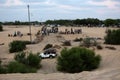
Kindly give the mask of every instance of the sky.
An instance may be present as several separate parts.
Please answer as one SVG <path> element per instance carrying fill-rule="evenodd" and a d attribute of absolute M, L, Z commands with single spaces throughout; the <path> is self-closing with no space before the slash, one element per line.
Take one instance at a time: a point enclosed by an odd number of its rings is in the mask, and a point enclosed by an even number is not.
<path fill-rule="evenodd" d="M 97 18 L 101 20 L 104 20 L 108 18 L 116 19 L 120 19 L 120 0 L 0 0 L 0 22 L 9 21 L 16 21 L 14 20 L 21 21 L 28 21 L 28 12 L 27 5 L 30 5 L 30 13 L 31 21 L 43 21 L 50 20 L 67 19 L 75 19 L 92 18 Z"/>

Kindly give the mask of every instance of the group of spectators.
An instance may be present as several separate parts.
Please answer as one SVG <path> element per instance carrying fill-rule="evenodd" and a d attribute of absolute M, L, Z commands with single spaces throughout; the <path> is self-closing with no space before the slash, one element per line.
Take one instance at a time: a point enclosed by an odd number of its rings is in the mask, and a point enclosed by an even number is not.
<path fill-rule="evenodd" d="M 50 29 L 46 29 L 48 28 L 44 26 L 43 28 L 42 26 L 41 33 L 43 35 L 49 35 L 51 33 L 58 33 L 58 27 L 53 27 Z M 40 32 L 40 31 L 39 30 L 39 32 Z"/>
<path fill-rule="evenodd" d="M 81 34 L 82 33 L 82 29 L 75 29 L 71 28 L 71 30 L 65 29 L 65 31 L 63 33 L 61 30 L 60 34 Z"/>
<path fill-rule="evenodd" d="M 8 37 L 18 37 L 16 36 L 22 37 L 23 35 L 20 31 L 16 31 L 12 34 L 8 34 Z"/>

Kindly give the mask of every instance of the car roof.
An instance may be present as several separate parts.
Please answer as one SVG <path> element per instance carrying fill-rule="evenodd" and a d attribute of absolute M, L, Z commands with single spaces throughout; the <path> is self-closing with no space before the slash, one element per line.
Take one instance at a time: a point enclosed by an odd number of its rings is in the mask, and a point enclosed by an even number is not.
<path fill-rule="evenodd" d="M 56 49 L 54 48 L 50 48 L 43 51 L 46 52 L 55 52 L 56 54 Z"/>

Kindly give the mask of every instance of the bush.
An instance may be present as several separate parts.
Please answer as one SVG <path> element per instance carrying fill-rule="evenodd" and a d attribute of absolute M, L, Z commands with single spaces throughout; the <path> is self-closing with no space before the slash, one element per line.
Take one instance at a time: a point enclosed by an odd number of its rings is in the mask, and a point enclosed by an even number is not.
<path fill-rule="evenodd" d="M 47 44 L 44 48 L 43 50 L 45 50 L 53 47 L 53 45 L 51 44 Z"/>
<path fill-rule="evenodd" d="M 22 63 L 26 65 L 31 67 L 38 68 L 40 67 L 41 58 L 36 54 L 30 53 L 21 52 L 17 54 L 16 54 L 14 58 L 14 59 L 20 63 Z M 27 55 L 26 56 L 26 54 L 27 54 Z"/>
<path fill-rule="evenodd" d="M 33 35 L 31 33 L 27 33 L 27 35 Z"/>
<path fill-rule="evenodd" d="M 107 35 L 105 37 L 105 43 L 108 44 L 120 45 L 120 29 L 116 30 L 109 30 L 107 31 Z"/>
<path fill-rule="evenodd" d="M 3 27 L 0 23 L 0 31 L 3 31 Z"/>
<path fill-rule="evenodd" d="M 41 58 L 36 54 L 29 53 L 21 52 L 17 54 L 16 54 L 14 58 L 15 58 L 16 61 L 13 61 L 8 64 L 6 68 L 5 69 L 2 65 L 1 67 L 1 60 L 0 63 L 0 74 L 3 73 L 33 73 L 37 72 L 37 68 L 41 67 L 40 66 L 40 64 Z M 27 54 L 29 55 L 26 55 Z"/>
<path fill-rule="evenodd" d="M 6 67 L 5 69 L 3 66 L 0 66 L 0 74 L 4 74 L 7 73 Z"/>
<path fill-rule="evenodd" d="M 76 47 L 72 47 L 74 48 L 68 49 L 66 48 L 61 51 L 61 55 L 57 58 L 57 69 L 60 71 L 66 72 L 73 73 L 84 71 L 90 71 L 97 68 L 98 67 L 100 63 L 101 57 L 100 55 L 94 55 L 96 54 L 92 51 L 88 49 L 84 48 Z"/>
<path fill-rule="evenodd" d="M 2 62 L 0 59 L 0 66 Z"/>
<path fill-rule="evenodd" d="M 26 53 L 24 52 L 20 52 L 16 54 L 14 58 L 15 60 L 21 63 L 26 64 L 27 64 L 26 55 Z"/>
<path fill-rule="evenodd" d="M 6 73 L 7 72 L 6 68 L 5 68 L 1 65 L 2 61 L 0 59 L 0 74 Z"/>
<path fill-rule="evenodd" d="M 30 66 L 27 66 L 24 64 L 14 61 L 15 62 L 10 62 L 8 65 L 8 73 L 33 73 L 37 72 L 37 69 L 29 67 Z"/>
<path fill-rule="evenodd" d="M 97 41 L 93 38 L 92 38 L 86 37 L 88 38 L 83 39 L 83 44 L 82 45 L 86 47 L 95 46 L 97 45 Z"/>
<path fill-rule="evenodd" d="M 26 46 L 25 42 L 21 41 L 16 41 L 18 40 L 11 42 L 9 45 L 10 49 L 9 50 L 10 53 L 22 51 L 26 48 Z"/>
<path fill-rule="evenodd" d="M 111 50 L 116 50 L 116 48 L 111 46 L 107 46 L 104 48 L 107 48 Z"/>
<path fill-rule="evenodd" d="M 29 41 L 21 41 L 23 42 L 27 45 L 32 43 Z"/>
<path fill-rule="evenodd" d="M 98 47 L 96 48 L 100 50 L 104 48 L 100 45 L 95 46 Z"/>
<path fill-rule="evenodd" d="M 78 39 L 80 38 L 76 38 L 76 39 L 72 41 L 77 42 L 79 42 L 83 40 L 83 38 Z"/>
<path fill-rule="evenodd" d="M 65 41 L 64 43 L 63 41 L 63 46 L 71 46 L 71 42 L 69 41 Z"/>
<path fill-rule="evenodd" d="M 40 66 L 41 59 L 38 55 L 30 53 L 27 57 L 27 61 L 28 63 L 27 64 L 32 67 L 39 68 Z"/>

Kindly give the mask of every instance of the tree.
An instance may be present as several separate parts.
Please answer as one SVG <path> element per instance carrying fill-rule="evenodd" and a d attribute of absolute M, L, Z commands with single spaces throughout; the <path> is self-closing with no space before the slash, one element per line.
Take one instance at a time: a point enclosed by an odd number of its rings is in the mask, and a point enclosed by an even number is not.
<path fill-rule="evenodd" d="M 120 45 L 120 29 L 116 30 L 109 30 L 107 31 L 107 35 L 105 37 L 105 43 L 108 44 Z"/>
<path fill-rule="evenodd" d="M 19 21 L 15 21 L 14 24 L 17 25 L 21 25 L 21 22 Z"/>
<path fill-rule="evenodd" d="M 82 25 L 82 23 L 80 19 L 76 19 L 75 21 L 74 19 L 74 24 L 78 25 Z"/>
<path fill-rule="evenodd" d="M 66 72 L 73 73 L 84 71 L 90 71 L 94 69 L 98 68 L 99 65 L 101 60 L 101 56 L 100 55 L 96 55 L 94 54 L 96 53 L 91 50 L 84 48 L 76 47 L 72 47 L 74 48 L 68 49 L 66 48 L 62 50 L 60 55 L 57 60 L 57 69 L 60 71 Z"/>
<path fill-rule="evenodd" d="M 20 63 L 24 64 L 31 67 L 38 68 L 40 67 L 41 58 L 36 54 L 31 53 L 33 52 L 28 53 L 24 52 L 19 52 L 19 53 L 15 55 L 14 59 Z"/>
<path fill-rule="evenodd" d="M 9 51 L 10 53 L 22 51 L 26 48 L 26 43 L 22 41 L 17 40 L 12 42 L 9 44 L 10 49 L 9 47 Z"/>
<path fill-rule="evenodd" d="M 29 54 L 27 57 L 27 64 L 32 67 L 39 68 L 40 66 L 41 59 L 38 55 L 30 53 Z"/>
<path fill-rule="evenodd" d="M 0 31 L 3 31 L 3 27 L 0 23 Z"/>
<path fill-rule="evenodd" d="M 87 47 L 96 46 L 98 44 L 96 40 L 97 39 L 87 37 L 83 39 L 82 47 L 83 46 Z"/>
<path fill-rule="evenodd" d="M 106 19 L 104 22 L 105 26 L 109 27 L 110 26 L 114 26 L 116 23 L 116 21 L 112 19 Z"/>
<path fill-rule="evenodd" d="M 120 19 L 116 19 L 116 23 L 115 23 L 117 27 L 120 27 Z"/>
<path fill-rule="evenodd" d="M 30 67 L 24 64 L 20 63 L 16 61 L 11 61 L 7 66 L 7 73 L 33 73 L 37 72 L 37 69 L 35 68 Z"/>

